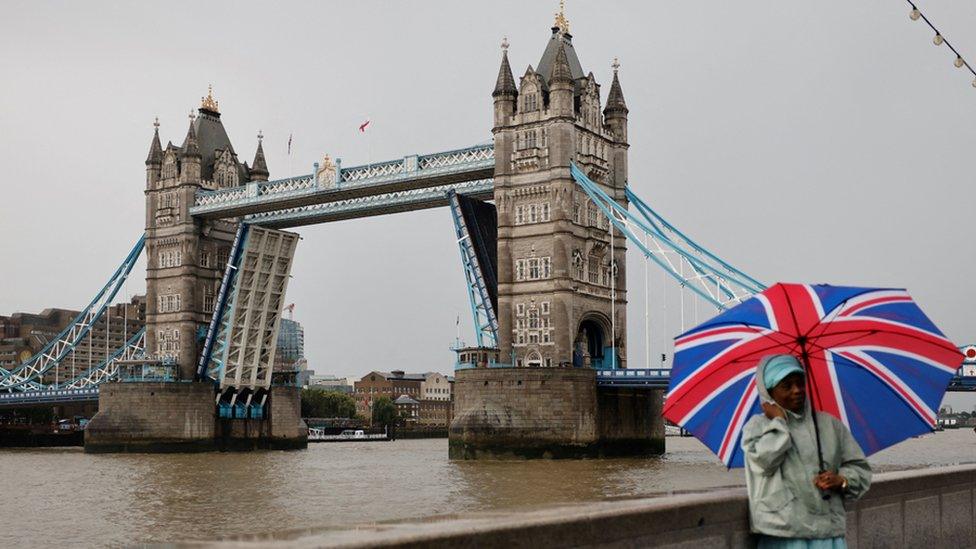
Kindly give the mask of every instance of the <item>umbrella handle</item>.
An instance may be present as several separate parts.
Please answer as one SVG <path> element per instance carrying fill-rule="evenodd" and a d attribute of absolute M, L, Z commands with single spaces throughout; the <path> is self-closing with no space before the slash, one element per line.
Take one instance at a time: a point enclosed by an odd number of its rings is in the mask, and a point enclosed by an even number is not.
<path fill-rule="evenodd" d="M 820 473 L 825 472 L 819 428 L 816 411 L 814 404 L 812 389 L 813 380 L 812 375 L 812 370 L 810 366 L 808 354 L 804 345 L 802 356 L 803 364 L 806 371 L 807 383 L 807 391 L 810 404 L 811 413 L 815 431 L 815 437 L 817 446 L 818 466 Z M 824 492 L 822 495 L 823 500 L 829 500 L 832 496 L 828 493 Z"/>

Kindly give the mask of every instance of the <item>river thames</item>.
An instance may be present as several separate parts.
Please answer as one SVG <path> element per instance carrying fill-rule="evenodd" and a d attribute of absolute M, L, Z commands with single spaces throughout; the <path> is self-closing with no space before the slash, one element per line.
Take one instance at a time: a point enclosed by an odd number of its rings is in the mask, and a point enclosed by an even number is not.
<path fill-rule="evenodd" d="M 88 455 L 77 449 L 0 450 L 0 465 L 8 473 L 0 500 L 7 517 L 0 529 L 0 546 L 94 546 L 232 539 L 294 539 L 309 535 L 326 536 L 331 528 L 362 523 L 419 518 L 472 511 L 527 509 L 553 504 L 588 502 L 743 484 L 742 470 L 727 471 L 696 439 L 669 437 L 666 456 L 646 459 L 499 462 L 453 462 L 447 459 L 447 439 L 401 440 L 393 442 L 313 444 L 305 451 L 207 454 L 129 455 Z M 910 440 L 869 458 L 876 471 L 976 462 L 976 435 L 970 428 L 941 432 Z"/>

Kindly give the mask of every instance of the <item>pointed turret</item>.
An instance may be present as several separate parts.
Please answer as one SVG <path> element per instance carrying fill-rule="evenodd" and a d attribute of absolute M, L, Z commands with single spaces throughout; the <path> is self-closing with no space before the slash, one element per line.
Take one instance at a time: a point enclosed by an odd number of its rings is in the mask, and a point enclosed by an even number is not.
<path fill-rule="evenodd" d="M 199 183 L 201 176 L 201 154 L 197 139 L 195 127 L 195 117 L 191 111 L 190 118 L 190 122 L 186 137 L 180 151 L 181 160 L 180 165 L 180 179 L 181 183 Z"/>
<path fill-rule="evenodd" d="M 495 127 L 500 127 L 508 124 L 514 114 L 518 93 L 507 55 L 509 44 L 506 36 L 501 43 L 502 52 L 502 59 L 498 74 L 496 81 L 496 85 L 492 95 L 494 99 L 494 123 Z"/>
<path fill-rule="evenodd" d="M 261 132 L 258 133 L 258 145 L 252 165 L 249 171 L 250 181 L 268 181 L 269 173 L 266 163 L 265 156 L 263 150 L 263 136 Z"/>
<path fill-rule="evenodd" d="M 159 136 L 159 121 L 157 116 L 154 122 L 154 135 L 151 144 L 149 153 L 145 162 L 146 168 L 146 188 L 152 190 L 160 180 L 163 160 L 163 152 Z"/>
<path fill-rule="evenodd" d="M 507 55 L 508 45 L 507 37 L 502 41 L 502 59 L 497 78 L 495 87 L 492 96 L 495 97 L 517 94 L 517 89 Z"/>
<path fill-rule="evenodd" d="M 557 116 L 571 116 L 574 112 L 574 86 L 572 74 L 566 53 L 564 48 L 559 48 L 556 55 L 549 81 L 550 97 L 550 103 L 553 113 Z"/>
<path fill-rule="evenodd" d="M 604 110 L 605 114 L 614 113 L 621 113 L 625 116 L 629 111 L 626 105 L 619 80 L 618 75 L 619 62 L 615 59 L 614 64 L 613 79 L 607 100 L 606 106 Z"/>
<path fill-rule="evenodd" d="M 627 139 L 627 119 L 629 110 L 626 105 L 619 80 L 618 76 L 618 72 L 620 65 L 619 61 L 615 58 L 612 64 L 613 72 L 613 79 L 604 111 L 604 116 L 606 123 L 610 128 L 617 142 L 626 143 Z"/>
<path fill-rule="evenodd" d="M 567 82 L 571 84 L 573 80 L 572 74 L 564 48 L 559 48 L 557 52 L 555 61 L 550 78 L 550 88 L 557 82 Z"/>
<path fill-rule="evenodd" d="M 191 113 L 189 128 L 183 144 L 181 148 L 183 157 L 193 157 L 200 158 L 201 154 L 197 140 L 194 125 L 194 118 Z"/>
<path fill-rule="evenodd" d="M 159 134 L 159 121 L 157 117 L 154 122 L 154 134 L 149 153 L 145 163 L 147 166 L 152 165 L 158 165 L 162 163 L 163 155 Z"/>

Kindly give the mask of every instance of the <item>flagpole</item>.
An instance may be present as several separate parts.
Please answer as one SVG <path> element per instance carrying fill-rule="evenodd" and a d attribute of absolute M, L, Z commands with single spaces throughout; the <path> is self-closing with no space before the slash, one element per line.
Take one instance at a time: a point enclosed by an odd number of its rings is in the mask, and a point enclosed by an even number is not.
<path fill-rule="evenodd" d="M 291 177 L 294 173 L 292 170 L 292 156 L 291 152 L 292 146 L 292 140 L 293 134 L 290 133 L 288 141 L 288 147 L 287 149 L 289 166 L 288 169 L 288 173 L 285 177 Z M 314 178 L 314 173 L 313 176 Z"/>

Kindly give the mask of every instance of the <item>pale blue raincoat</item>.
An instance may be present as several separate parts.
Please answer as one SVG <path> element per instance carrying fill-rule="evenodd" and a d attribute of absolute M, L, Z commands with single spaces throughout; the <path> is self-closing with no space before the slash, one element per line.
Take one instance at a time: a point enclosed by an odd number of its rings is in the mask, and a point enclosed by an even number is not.
<path fill-rule="evenodd" d="M 872 474 L 863 452 L 845 425 L 831 415 L 818 411 L 817 416 L 825 469 L 837 472 L 848 480 L 848 485 L 843 495 L 832 492 L 829 500 L 824 500 L 822 492 L 815 486 L 814 479 L 819 473 L 817 445 L 809 401 L 802 414 L 797 414 L 785 409 L 786 418 L 769 419 L 762 413 L 753 416 L 743 428 L 742 447 L 745 458 L 746 481 L 749 497 L 751 530 L 762 535 L 759 547 L 805 547 L 809 548 L 832 547 L 845 547 L 846 519 L 844 501 L 855 501 L 869 489 Z M 773 402 L 764 384 L 764 370 L 770 356 L 760 362 L 756 374 L 758 392 L 764 401 Z"/>

